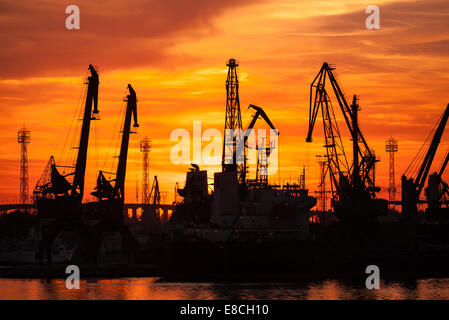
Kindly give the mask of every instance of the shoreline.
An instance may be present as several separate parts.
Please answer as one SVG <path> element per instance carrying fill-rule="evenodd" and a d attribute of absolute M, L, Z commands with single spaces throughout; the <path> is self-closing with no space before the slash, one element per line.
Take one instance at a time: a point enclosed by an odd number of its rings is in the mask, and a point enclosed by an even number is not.
<path fill-rule="evenodd" d="M 79 265 L 80 269 L 81 279 L 86 278 L 104 279 L 127 278 L 158 278 L 155 282 L 192 282 L 203 283 L 207 282 L 220 283 L 301 283 L 328 280 L 343 280 L 360 282 L 364 282 L 368 275 L 362 272 L 358 273 L 356 276 L 354 272 L 322 272 L 318 270 L 316 272 L 275 274 L 261 273 L 209 273 L 205 274 L 201 272 L 178 273 L 174 272 L 169 273 L 163 272 L 155 265 L 139 265 L 127 266 L 123 265 L 107 266 L 93 266 Z M 39 266 L 31 265 L 21 266 L 0 266 L 0 279 L 39 279 L 43 280 L 48 279 L 64 279 L 68 276 L 65 272 L 66 265 Z M 445 272 L 440 271 L 392 272 L 380 272 L 382 281 L 403 281 L 436 278 L 449 278 L 449 270 Z"/>

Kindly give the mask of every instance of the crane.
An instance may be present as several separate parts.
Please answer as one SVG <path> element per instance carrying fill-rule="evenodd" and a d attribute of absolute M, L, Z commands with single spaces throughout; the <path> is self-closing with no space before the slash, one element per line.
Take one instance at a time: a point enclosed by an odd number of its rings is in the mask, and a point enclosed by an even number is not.
<path fill-rule="evenodd" d="M 124 202 L 126 169 L 129 139 L 131 132 L 131 119 L 133 116 L 134 122 L 133 127 L 138 127 L 139 125 L 137 121 L 137 99 L 136 94 L 132 86 L 128 84 L 129 93 L 124 101 L 128 103 L 125 112 L 125 118 L 122 130 L 122 138 L 118 164 L 114 179 L 109 181 L 105 177 L 103 171 L 100 171 L 97 180 L 97 185 L 95 189 L 91 194 L 95 196 L 100 200 L 110 200 L 117 199 L 122 206 Z M 110 183 L 113 181 L 115 182 L 114 186 Z"/>
<path fill-rule="evenodd" d="M 414 215 L 417 214 L 417 205 L 427 177 L 445 129 L 449 116 L 449 103 L 444 112 L 439 120 L 438 125 L 434 133 L 432 140 L 422 161 L 418 171 L 416 177 L 409 177 L 405 176 L 417 157 L 412 162 L 410 166 L 402 176 L 401 180 L 402 184 L 402 213 Z M 447 155 L 445 160 L 439 172 L 435 175 L 431 175 L 432 179 L 438 177 L 436 182 L 440 184 L 441 177 L 446 167 L 449 160 Z M 434 196 L 431 196 L 431 205 L 434 205 Z M 431 182 L 430 187 L 432 187 L 434 181 L 430 180 Z M 430 196 L 431 189 L 427 192 Z M 441 199 L 437 195 L 438 201 Z"/>
<path fill-rule="evenodd" d="M 335 68 L 324 62 L 319 72 L 312 82 L 310 88 L 309 115 L 309 124 L 306 142 L 312 142 L 312 135 L 318 115 L 320 111 L 323 123 L 326 153 L 326 163 L 331 182 L 332 204 L 337 215 L 344 216 L 354 216 L 364 214 L 376 214 L 384 211 L 384 201 L 376 201 L 376 193 L 381 189 L 375 185 L 375 164 L 378 160 L 373 151 L 369 147 L 358 125 L 358 116 L 359 106 L 357 96 L 353 96 L 351 105 L 349 105 L 336 79 L 333 71 Z M 331 99 L 327 90 L 328 86 L 334 93 L 338 104 L 352 139 L 353 159 L 351 166 L 347 159 Z"/>
<path fill-rule="evenodd" d="M 272 129 L 276 132 L 276 135 L 279 135 L 279 133 L 270 120 L 265 112 L 261 107 L 251 104 L 248 107 L 249 110 L 251 108 L 255 110 L 255 112 L 251 121 L 244 133 L 243 137 L 244 155 L 244 162 L 243 166 L 244 168 L 242 177 L 240 179 L 240 183 L 244 185 L 246 182 L 247 164 L 246 149 L 248 148 L 247 143 L 248 138 L 250 135 L 258 119 L 261 117 L 270 127 Z"/>
<path fill-rule="evenodd" d="M 88 77 L 86 98 L 80 138 L 78 146 L 78 152 L 73 172 L 63 175 L 59 174 L 53 155 L 50 159 L 33 192 L 38 208 L 38 213 L 43 215 L 57 213 L 58 210 L 52 207 L 58 206 L 58 202 L 63 206 L 67 206 L 67 203 L 63 204 L 58 200 L 71 200 L 78 204 L 81 204 L 83 196 L 88 145 L 91 120 L 97 120 L 96 116 L 99 112 L 98 107 L 98 97 L 99 77 L 97 72 L 93 66 L 89 65 L 90 76 Z M 69 176 L 74 176 L 71 184 L 66 178 Z M 62 212 L 70 211 L 66 209 Z"/>
<path fill-rule="evenodd" d="M 73 230 L 81 227 L 81 217 L 84 211 L 82 205 L 89 136 L 91 120 L 97 120 L 96 114 L 99 114 L 98 105 L 98 97 L 99 77 L 95 68 L 91 65 L 89 65 L 90 76 L 88 77 L 86 97 L 80 138 L 78 147 L 73 148 L 78 150 L 75 166 L 67 166 L 75 171 L 64 175 L 59 173 L 53 156 L 52 155 L 37 183 L 33 193 L 37 210 L 38 218 L 42 221 L 47 218 L 55 219 L 50 224 L 44 223 L 40 226 L 42 232 L 42 236 L 39 245 L 37 256 L 40 263 L 42 263 L 45 255 L 50 264 L 52 260 L 52 255 L 51 250 L 53 242 L 62 230 Z M 73 175 L 73 179 L 71 183 L 66 179 Z"/>
<path fill-rule="evenodd" d="M 92 219 L 99 220 L 99 224 L 96 224 L 93 232 L 96 234 L 95 241 L 91 244 L 92 248 L 91 253 L 91 259 L 95 261 L 97 259 L 101 245 L 100 236 L 103 232 L 108 232 L 112 231 L 120 233 L 122 238 L 122 246 L 127 255 L 128 262 L 132 262 L 137 248 L 137 242 L 136 240 L 123 220 L 123 214 L 125 194 L 125 185 L 127 158 L 130 134 L 135 132 L 131 132 L 131 122 L 133 118 L 133 127 L 139 127 L 137 119 L 137 100 L 136 93 L 130 83 L 127 87 L 129 93 L 124 100 L 127 104 L 125 112 L 122 133 L 119 159 L 114 179 L 110 180 L 106 179 L 103 171 L 100 171 L 97 180 L 97 185 L 92 193 L 99 201 L 86 204 L 86 219 Z M 114 182 L 114 187 L 111 183 Z"/>

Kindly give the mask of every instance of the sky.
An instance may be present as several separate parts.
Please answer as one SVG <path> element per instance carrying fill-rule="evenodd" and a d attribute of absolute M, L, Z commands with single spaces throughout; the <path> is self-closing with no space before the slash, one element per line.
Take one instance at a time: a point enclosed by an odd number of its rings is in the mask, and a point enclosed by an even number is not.
<path fill-rule="evenodd" d="M 0 102 L 2 115 L 0 121 L 0 203 L 18 202 L 20 146 L 17 142 L 17 131 L 24 125 L 32 132 L 29 147 L 29 187 L 31 193 L 50 156 L 54 155 L 59 165 L 66 161 L 73 130 L 72 123 L 77 124 L 76 112 L 83 103 L 80 99 L 89 63 L 98 67 L 100 79 L 99 104 L 101 120 L 94 123 L 91 132 L 85 190 L 85 201 L 94 187 L 98 170 L 114 171 L 114 158 L 127 83 L 132 84 L 137 94 L 139 128 L 130 141 L 126 187 L 126 202 L 136 202 L 136 188 L 141 192 L 142 153 L 138 150 L 138 141 L 146 136 L 151 140 L 150 177 L 157 176 L 167 202 L 173 202 L 175 182 L 183 186 L 189 165 L 170 163 L 170 150 L 177 143 L 170 140 L 171 131 L 181 128 L 193 132 L 193 121 L 201 121 L 202 129 L 213 128 L 223 131 L 226 99 L 226 61 L 234 57 L 239 63 L 240 98 L 244 128 L 249 124 L 252 112 L 246 109 L 250 103 L 263 107 L 280 133 L 279 142 L 280 171 L 271 181 L 297 181 L 303 165 L 307 165 L 306 185 L 312 192 L 318 189 L 319 171 L 315 155 L 324 153 L 322 126 L 318 120 L 311 145 L 304 141 L 307 133 L 310 85 L 324 61 L 334 65 L 336 74 L 348 100 L 357 93 L 361 110 L 359 115 L 360 127 L 370 147 L 381 160 L 377 166 L 377 181 L 382 190 L 380 196 L 387 197 L 389 162 L 384 143 L 391 135 L 399 141 L 399 151 L 396 155 L 396 181 L 399 196 L 401 177 L 449 102 L 449 76 L 444 66 L 449 63 L 449 2 L 438 0 L 412 1 L 351 1 L 236 0 L 96 1 L 5 0 L 0 3 Z M 380 9 L 380 30 L 367 30 L 365 7 L 376 4 Z M 67 6 L 73 4 L 80 8 L 80 30 L 68 30 L 65 25 Z M 349 132 L 343 122 L 340 110 L 335 110 L 349 159 L 351 155 Z M 449 138 L 444 137 L 433 165 L 436 171 L 448 149 Z M 220 167 L 201 165 L 211 174 Z"/>

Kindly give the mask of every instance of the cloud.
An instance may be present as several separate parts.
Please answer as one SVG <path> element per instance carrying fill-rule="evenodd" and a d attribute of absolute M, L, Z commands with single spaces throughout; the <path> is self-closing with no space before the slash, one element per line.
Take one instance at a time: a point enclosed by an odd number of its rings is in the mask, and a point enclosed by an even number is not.
<path fill-rule="evenodd" d="M 0 55 L 1 66 L 0 71 L 0 78 L 10 78 L 51 75 L 67 76 L 77 69 L 90 63 L 100 65 L 100 70 L 124 69 L 129 67 L 162 65 L 174 57 L 167 53 L 167 49 L 174 43 L 203 36 L 213 31 L 212 19 L 228 9 L 243 6 L 257 0 L 234 0 L 220 1 L 198 0 L 189 1 L 169 0 L 88 1 L 84 0 L 77 1 L 80 11 L 80 30 L 66 30 L 64 21 L 68 16 L 65 12 L 66 6 L 70 4 L 64 1 L 39 1 L 27 0 L 21 1 L 7 0 L 0 3 L 0 24 L 2 48 Z"/>

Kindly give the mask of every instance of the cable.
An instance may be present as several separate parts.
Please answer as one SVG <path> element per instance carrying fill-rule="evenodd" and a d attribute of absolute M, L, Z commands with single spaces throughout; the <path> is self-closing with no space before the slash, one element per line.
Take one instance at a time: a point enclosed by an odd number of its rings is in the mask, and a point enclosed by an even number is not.
<path fill-rule="evenodd" d="M 439 125 L 444 114 L 443 112 L 439 118 L 439 119 L 435 124 L 431 131 L 418 151 L 418 152 L 412 160 L 412 161 L 403 174 L 406 175 L 410 172 L 411 167 L 416 169 L 411 171 L 411 172 L 413 177 L 416 172 L 417 172 L 419 166 L 423 165 L 422 164 L 421 159 L 422 161 L 424 157 L 425 156 L 420 153 L 424 151 L 423 150 L 424 146 L 428 145 L 429 142 L 428 142 L 431 136 L 433 137 L 437 126 Z M 419 158 L 419 162 L 415 161 Z M 428 150 L 428 148 L 425 149 Z"/>
<path fill-rule="evenodd" d="M 110 142 L 107 151 L 106 156 L 103 163 L 103 168 L 106 168 L 107 163 L 110 157 L 112 145 L 115 140 L 115 136 L 117 135 L 117 130 L 119 120 L 121 118 L 123 107 L 125 102 L 123 101 L 122 101 L 120 109 L 118 114 L 117 114 L 111 139 L 109 140 Z M 121 130 L 119 129 L 118 129 L 119 132 Z M 108 171 L 113 171 L 111 170 L 110 170 Z"/>
<path fill-rule="evenodd" d="M 66 135 L 62 150 L 59 156 L 58 160 L 60 160 L 63 165 L 67 165 L 71 154 L 72 152 L 72 148 L 70 148 L 66 158 L 64 162 L 64 154 L 66 153 L 66 149 L 68 141 L 70 137 L 72 138 L 71 147 L 73 146 L 73 138 L 72 134 L 74 122 L 78 117 L 79 112 L 80 114 L 81 102 L 81 98 L 85 95 L 86 87 L 83 82 L 80 92 L 80 94 L 77 101 L 76 106 L 69 129 Z M 74 131 L 73 134 L 75 133 Z"/>

